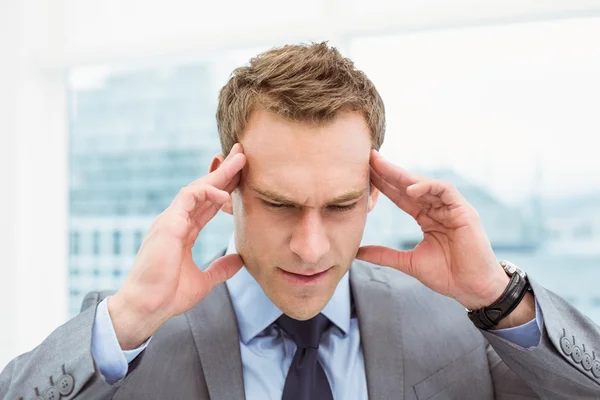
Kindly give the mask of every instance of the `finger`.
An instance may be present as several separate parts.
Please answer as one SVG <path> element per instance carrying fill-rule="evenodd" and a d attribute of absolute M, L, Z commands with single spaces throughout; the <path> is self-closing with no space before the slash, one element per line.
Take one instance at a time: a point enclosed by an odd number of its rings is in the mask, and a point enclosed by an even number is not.
<path fill-rule="evenodd" d="M 417 215 L 421 207 L 419 203 L 413 199 L 407 196 L 405 189 L 398 188 L 390 184 L 381 178 L 377 172 L 371 167 L 370 174 L 371 182 L 385 195 L 391 200 L 401 209 L 408 214 L 414 217 Z"/>
<path fill-rule="evenodd" d="M 227 200 L 223 200 L 215 201 L 211 203 L 208 203 L 204 206 L 197 207 L 193 213 L 195 218 L 202 216 L 210 207 L 212 209 L 215 204 L 218 204 L 217 211 L 222 206 L 228 201 L 232 199 L 230 195 Z M 231 195 L 231 194 L 239 184 L 241 177 L 241 170 L 234 177 L 225 188 L 223 191 Z M 214 215 L 208 217 L 210 221 Z"/>
<path fill-rule="evenodd" d="M 227 187 L 231 181 L 243 167 L 245 165 L 246 159 L 240 143 L 236 143 L 227 157 L 216 170 L 207 175 L 197 179 L 188 185 L 190 187 L 195 190 L 200 188 L 205 184 L 209 184 L 219 189 L 223 189 Z"/>
<path fill-rule="evenodd" d="M 244 154 L 238 153 L 226 160 L 215 170 L 205 177 L 195 182 L 204 182 L 212 185 L 220 189 L 224 189 L 236 175 L 244 166 L 246 162 L 246 158 Z"/>
<path fill-rule="evenodd" d="M 237 187 L 239 184 L 241 177 L 241 172 L 242 171 L 238 172 L 224 189 L 226 192 L 231 194 Z"/>
<path fill-rule="evenodd" d="M 228 254 L 212 262 L 208 269 L 205 272 L 211 285 L 211 289 L 217 285 L 222 283 L 229 279 L 239 271 L 244 264 L 242 258 L 237 254 Z"/>
<path fill-rule="evenodd" d="M 204 228 L 208 222 L 210 222 L 222 207 L 216 204 L 211 204 L 204 209 L 194 217 L 197 225 L 197 233 L 194 232 L 196 235 L 199 234 L 200 230 Z"/>
<path fill-rule="evenodd" d="M 227 160 L 231 158 L 236 154 L 241 153 L 243 153 L 242 147 L 240 143 L 235 143 L 233 147 L 231 149 L 225 160 Z"/>
<path fill-rule="evenodd" d="M 452 205 L 466 202 L 455 187 L 450 182 L 435 180 L 427 180 L 416 183 L 407 188 L 407 195 L 414 199 L 419 198 L 423 201 L 434 204 L 433 203 L 439 201 L 446 205 Z"/>
<path fill-rule="evenodd" d="M 224 189 L 226 191 L 231 194 L 237 187 L 241 178 L 241 171 L 234 176 Z M 243 154 L 243 150 L 241 144 L 237 143 L 236 143 L 231 150 L 229 154 L 225 160 L 226 161 L 236 154 L 241 153 Z"/>
<path fill-rule="evenodd" d="M 412 276 L 412 269 L 411 265 L 412 251 L 401 251 L 383 246 L 364 246 L 359 248 L 356 258 L 365 261 L 378 265 L 392 267 Z"/>
<path fill-rule="evenodd" d="M 188 229 L 186 235 L 188 241 L 187 243 L 193 246 L 199 234 L 204 227 L 212 220 L 222 207 L 223 206 L 216 203 L 205 202 L 203 206 L 202 204 L 197 211 L 192 212 L 189 216 L 192 223 L 188 225 Z"/>
<path fill-rule="evenodd" d="M 371 153 L 371 165 L 381 178 L 393 186 L 399 188 L 405 188 L 424 179 L 425 178 L 415 174 L 413 174 L 397 166 L 383 158 L 380 153 L 373 149 Z"/>
<path fill-rule="evenodd" d="M 195 187 L 188 186 L 182 189 L 174 199 L 170 208 L 175 211 L 180 210 L 190 215 L 192 214 L 205 203 L 215 204 L 220 206 L 226 203 L 230 199 L 230 195 L 226 191 L 218 189 L 208 184 L 202 184 Z"/>

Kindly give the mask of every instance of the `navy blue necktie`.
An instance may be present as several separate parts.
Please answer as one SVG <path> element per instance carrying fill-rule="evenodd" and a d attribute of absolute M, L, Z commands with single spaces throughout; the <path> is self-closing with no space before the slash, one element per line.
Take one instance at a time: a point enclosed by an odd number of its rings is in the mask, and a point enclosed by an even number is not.
<path fill-rule="evenodd" d="M 318 349 L 322 334 L 329 327 L 330 322 L 324 315 L 320 314 L 307 321 L 298 321 L 283 314 L 276 322 L 281 328 L 296 343 L 297 348 L 285 381 L 282 400 L 333 400 L 331 389 L 324 371 L 318 359 Z"/>

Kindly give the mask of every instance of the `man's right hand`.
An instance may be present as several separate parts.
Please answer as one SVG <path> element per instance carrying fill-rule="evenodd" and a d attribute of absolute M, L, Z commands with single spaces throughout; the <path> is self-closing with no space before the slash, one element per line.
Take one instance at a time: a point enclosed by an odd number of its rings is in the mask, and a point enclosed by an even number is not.
<path fill-rule="evenodd" d="M 212 288 L 233 276 L 243 266 L 243 261 L 239 255 L 231 254 L 215 260 L 206 271 L 202 271 L 192 259 L 192 248 L 201 230 L 217 213 L 221 207 L 230 200 L 230 195 L 239 183 L 240 171 L 245 164 L 246 159 L 240 144 L 236 144 L 222 164 L 210 174 L 195 181 L 182 189 L 167 209 L 157 217 L 145 238 L 137 255 L 131 272 L 122 288 L 113 296 L 108 299 L 108 308 L 118 340 L 123 350 L 130 350 L 138 347 L 151 336 L 169 318 L 186 312 L 209 294 Z"/>

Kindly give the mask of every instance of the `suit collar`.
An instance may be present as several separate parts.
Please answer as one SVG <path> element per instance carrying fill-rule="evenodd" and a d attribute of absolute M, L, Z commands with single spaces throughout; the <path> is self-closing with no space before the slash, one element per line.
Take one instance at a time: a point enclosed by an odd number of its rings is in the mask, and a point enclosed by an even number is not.
<path fill-rule="evenodd" d="M 389 286 L 380 267 L 358 261 L 355 261 L 350 271 L 350 279 L 353 296 L 359 323 L 361 342 L 363 350 L 368 393 L 369 399 L 381 399 L 402 398 L 404 391 L 404 381 L 402 339 L 400 335 L 400 316 L 402 312 L 402 304 L 398 301 L 396 292 Z"/>
<path fill-rule="evenodd" d="M 349 278 L 354 304 L 358 318 L 367 382 L 368 398 L 373 399 L 398 398 L 404 394 L 403 346 L 400 334 L 400 318 L 404 304 L 397 299 L 398 294 L 389 286 L 381 267 L 355 260 L 350 270 Z M 209 295 L 185 314 L 187 319 L 198 351 L 209 393 L 211 398 L 245 399 L 242 364 L 239 342 L 240 338 L 238 325 L 230 294 L 225 284 L 221 284 L 213 289 Z"/>
<path fill-rule="evenodd" d="M 245 396 L 237 320 L 233 308 L 226 284 L 220 284 L 213 289 L 210 294 L 185 314 L 189 324 L 199 355 L 210 398 L 218 399 L 244 400 Z"/>

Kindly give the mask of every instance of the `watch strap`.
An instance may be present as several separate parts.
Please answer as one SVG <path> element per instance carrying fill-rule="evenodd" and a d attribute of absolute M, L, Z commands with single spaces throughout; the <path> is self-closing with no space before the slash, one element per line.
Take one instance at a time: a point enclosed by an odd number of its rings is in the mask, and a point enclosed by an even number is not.
<path fill-rule="evenodd" d="M 518 273 L 514 273 L 511 278 L 507 287 L 500 297 L 493 303 L 489 306 L 476 310 L 468 310 L 468 318 L 474 323 L 476 327 L 486 330 L 490 329 L 497 325 L 500 321 L 512 312 L 516 308 L 530 288 L 530 285 L 527 277 L 523 277 Z"/>

